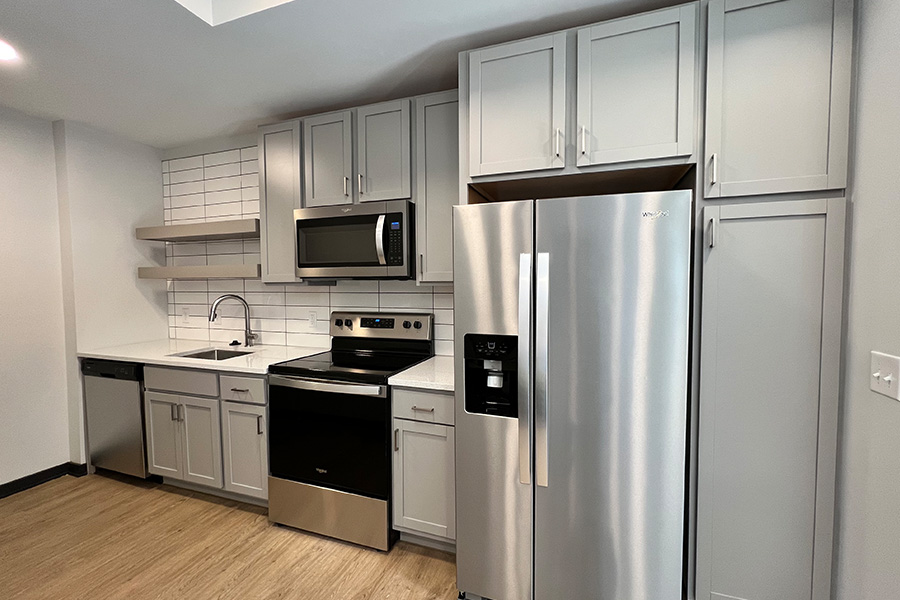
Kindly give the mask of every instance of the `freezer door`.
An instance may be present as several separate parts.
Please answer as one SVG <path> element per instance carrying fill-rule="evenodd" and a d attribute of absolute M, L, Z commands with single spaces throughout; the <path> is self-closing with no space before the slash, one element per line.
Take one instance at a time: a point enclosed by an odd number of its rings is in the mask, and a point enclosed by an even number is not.
<path fill-rule="evenodd" d="M 691 219 L 691 192 L 673 192 L 544 200 L 536 202 L 535 447 L 535 600 L 574 598 L 581 600 L 678 600 L 682 599 Z"/>
<path fill-rule="evenodd" d="M 531 254 L 533 243 L 533 201 L 454 207 L 454 319 L 456 398 L 456 435 L 457 585 L 460 590 L 494 600 L 532 600 L 532 548 L 533 494 L 530 482 L 530 410 L 520 402 L 517 418 L 466 412 L 465 341 L 466 334 L 518 335 L 517 345 L 525 364 L 519 364 L 519 390 L 526 392 L 522 399 L 528 402 L 530 351 Z M 523 316 L 522 331 L 518 324 Z"/>

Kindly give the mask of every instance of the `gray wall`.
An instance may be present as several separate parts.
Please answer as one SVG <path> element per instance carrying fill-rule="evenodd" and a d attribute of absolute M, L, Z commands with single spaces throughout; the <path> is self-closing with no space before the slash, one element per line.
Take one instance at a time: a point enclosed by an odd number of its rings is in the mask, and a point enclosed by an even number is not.
<path fill-rule="evenodd" d="M 836 598 L 843 600 L 884 600 L 900 597 L 900 403 L 868 391 L 869 350 L 900 354 L 900 99 L 900 3 L 896 0 L 857 0 L 859 10 L 858 49 L 859 55 L 854 164 L 852 170 L 852 237 L 849 260 L 850 278 L 845 362 L 841 461 L 838 498 L 839 538 Z"/>

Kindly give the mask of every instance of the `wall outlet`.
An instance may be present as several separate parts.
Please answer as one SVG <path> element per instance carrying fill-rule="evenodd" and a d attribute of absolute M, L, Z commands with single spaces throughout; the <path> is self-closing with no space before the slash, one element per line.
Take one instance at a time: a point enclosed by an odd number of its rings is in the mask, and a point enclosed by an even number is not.
<path fill-rule="evenodd" d="M 310 311 L 309 314 L 309 320 L 308 318 L 310 328 L 315 328 L 317 323 L 317 313 L 314 311 Z"/>
<path fill-rule="evenodd" d="M 190 309 L 187 307 L 182 307 L 181 315 L 182 319 L 182 324 L 189 324 L 190 322 Z"/>
<path fill-rule="evenodd" d="M 870 376 L 870 388 L 871 390 L 900 401 L 900 357 L 893 356 L 878 352 L 871 351 Z"/>

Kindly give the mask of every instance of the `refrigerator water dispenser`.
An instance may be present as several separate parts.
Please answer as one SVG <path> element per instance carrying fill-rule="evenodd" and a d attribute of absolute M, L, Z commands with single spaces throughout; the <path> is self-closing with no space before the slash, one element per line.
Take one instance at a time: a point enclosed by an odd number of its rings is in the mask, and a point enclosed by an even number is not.
<path fill-rule="evenodd" d="M 483 414 L 513 418 L 518 418 L 517 383 L 517 336 L 468 334 L 464 336 L 465 386 L 466 411 L 470 413 Z"/>

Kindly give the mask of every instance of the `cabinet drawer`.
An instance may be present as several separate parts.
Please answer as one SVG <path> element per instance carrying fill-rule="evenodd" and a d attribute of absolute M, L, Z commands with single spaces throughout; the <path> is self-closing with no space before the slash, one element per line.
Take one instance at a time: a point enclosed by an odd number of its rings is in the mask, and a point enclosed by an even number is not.
<path fill-rule="evenodd" d="M 200 396 L 215 397 L 219 396 L 218 377 L 214 372 L 146 366 L 144 370 L 145 388 L 151 390 L 166 391 Z"/>
<path fill-rule="evenodd" d="M 266 405 L 265 386 L 265 380 L 258 378 L 243 377 L 227 375 L 220 375 L 221 397 L 224 400 L 251 404 Z"/>
<path fill-rule="evenodd" d="M 439 423 L 450 425 L 454 425 L 454 395 L 445 393 L 421 390 L 403 389 L 394 388 L 393 393 L 393 416 L 399 418 L 426 422 Z"/>

